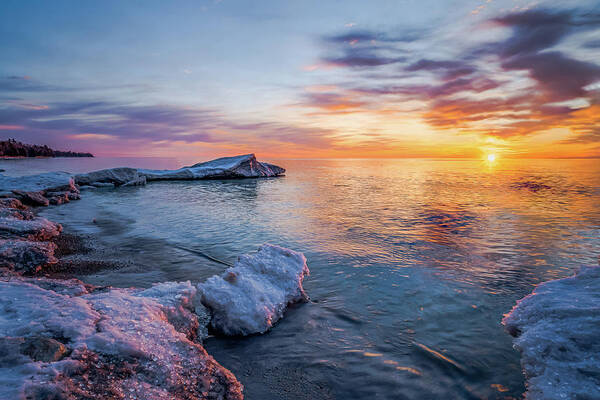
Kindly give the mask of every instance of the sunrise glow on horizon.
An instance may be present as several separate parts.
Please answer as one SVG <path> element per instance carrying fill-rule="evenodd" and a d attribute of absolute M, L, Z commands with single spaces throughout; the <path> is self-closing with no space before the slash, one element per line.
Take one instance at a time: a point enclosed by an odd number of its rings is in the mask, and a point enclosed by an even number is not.
<path fill-rule="evenodd" d="M 252 152 L 266 158 L 471 158 L 492 161 L 508 158 L 600 158 L 600 18 L 597 1 L 538 1 L 460 1 L 455 3 L 380 1 L 365 4 L 359 1 L 322 3 L 318 1 L 254 3 L 210 0 L 171 3 L 150 1 L 140 4 L 118 2 L 12 1 L 3 2 L 0 25 L 3 60 L 0 66 L 0 137 L 69 150 L 92 152 L 99 156 L 172 156 L 201 159 Z"/>

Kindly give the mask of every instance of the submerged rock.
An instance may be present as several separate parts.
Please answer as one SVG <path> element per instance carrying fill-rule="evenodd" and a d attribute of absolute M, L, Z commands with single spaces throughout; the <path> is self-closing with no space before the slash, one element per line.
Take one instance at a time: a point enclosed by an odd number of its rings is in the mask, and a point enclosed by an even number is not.
<path fill-rule="evenodd" d="M 218 364 L 197 342 L 190 340 L 186 327 L 182 332 L 171 321 L 193 319 L 196 302 L 196 289 L 189 283 L 164 283 L 147 290 L 131 289 L 89 289 L 75 280 L 65 281 L 52 285 L 45 279 L 13 277 L 0 281 L 0 294 L 4 304 L 0 311 L 0 398 L 13 399 L 81 398 L 92 399 L 120 398 L 157 399 L 242 399 L 242 386 L 229 371 Z"/>
<path fill-rule="evenodd" d="M 531 294 L 519 301 L 509 314 L 502 321 L 510 335 L 515 336 L 514 345 L 521 353 L 521 364 L 527 380 L 527 389 L 526 398 L 531 400 L 544 399 L 550 400 L 555 399 L 600 398 L 600 385 L 598 380 L 600 376 L 600 267 L 581 268 L 579 273 L 571 277 L 542 283 Z"/>
<path fill-rule="evenodd" d="M 281 175 L 285 173 L 285 169 L 271 164 L 259 162 L 253 153 L 246 155 L 221 158 L 206 162 L 200 163 L 174 170 L 161 170 L 139 169 L 138 172 L 142 175 L 146 177 L 148 181 L 159 180 L 182 180 L 205 179 L 244 178 L 272 177 Z"/>
<path fill-rule="evenodd" d="M 210 309 L 212 317 L 211 327 L 227 335 L 245 335 L 264 332 L 271 328 L 281 317 L 289 304 L 309 299 L 303 289 L 302 284 L 304 277 L 310 274 L 303 254 L 277 246 L 265 244 L 256 253 L 240 256 L 234 267 L 229 268 L 220 276 L 214 276 L 197 286 L 202 295 L 202 303 Z"/>

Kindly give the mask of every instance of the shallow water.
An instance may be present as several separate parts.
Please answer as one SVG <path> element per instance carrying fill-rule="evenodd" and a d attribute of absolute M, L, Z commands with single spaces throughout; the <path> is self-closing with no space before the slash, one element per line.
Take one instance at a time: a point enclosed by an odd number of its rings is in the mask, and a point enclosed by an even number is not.
<path fill-rule="evenodd" d="M 209 338 L 206 349 L 245 384 L 247 398 L 317 399 L 511 398 L 520 396 L 524 389 L 517 352 L 500 324 L 501 316 L 541 281 L 567 276 L 582 265 L 596 264 L 600 242 L 600 162 L 596 160 L 500 160 L 496 162 L 441 160 L 270 160 L 288 169 L 287 177 L 259 180 L 160 182 L 141 187 L 83 192 L 83 200 L 42 210 L 42 214 L 72 229 L 94 234 L 102 245 L 138 259 L 138 266 L 82 277 L 92 283 L 120 286 L 147 286 L 160 280 L 202 280 L 225 267 L 172 246 L 184 245 L 228 262 L 268 241 L 305 252 L 312 273 L 304 285 L 313 302 L 292 308 L 269 334 L 244 338 Z M 181 164 L 178 160 L 124 159 L 59 159 L 51 160 L 0 161 L 10 175 L 58 168 L 75 172 L 120 165 L 172 168 Z"/>

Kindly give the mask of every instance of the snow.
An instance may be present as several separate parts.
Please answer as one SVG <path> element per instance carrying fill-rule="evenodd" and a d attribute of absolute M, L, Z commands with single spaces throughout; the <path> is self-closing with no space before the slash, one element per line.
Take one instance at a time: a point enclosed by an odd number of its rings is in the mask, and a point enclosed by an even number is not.
<path fill-rule="evenodd" d="M 211 327 L 227 335 L 245 335 L 264 332 L 271 328 L 282 316 L 288 304 L 308 300 L 301 283 L 309 273 L 304 254 L 273 245 L 265 244 L 256 253 L 240 256 L 234 266 L 228 269 L 220 276 L 213 276 L 203 283 L 197 284 L 202 296 L 202 303 L 210 309 L 212 317 Z"/>
<path fill-rule="evenodd" d="M 214 361 L 190 335 L 189 327 L 195 323 L 193 311 L 199 306 L 196 298 L 197 290 L 188 282 L 179 283 L 167 282 L 146 290 L 134 289 L 89 288 L 75 280 L 68 281 L 14 277 L 0 279 L 0 297 L 4 300 L 0 312 L 0 398 L 66 398 L 65 394 L 98 399 L 108 397 L 122 398 L 124 394 L 146 399 L 218 398 L 241 399 L 241 386 L 232 374 Z M 39 349 L 49 348 L 49 362 L 35 361 L 30 354 L 23 351 L 22 342 L 34 344 L 41 342 Z M 173 319 L 190 321 L 184 330 L 172 323 Z M 69 351 L 56 351 L 64 345 Z M 50 345 L 57 342 L 59 347 Z"/>
<path fill-rule="evenodd" d="M 12 194 L 13 189 L 25 192 L 61 191 L 76 191 L 73 180 L 70 173 L 64 172 L 49 172 L 40 174 L 27 176 L 15 177 L 11 177 L 0 174 L 0 195 Z"/>
<path fill-rule="evenodd" d="M 527 390 L 526 397 L 531 400 L 548 399 L 600 398 L 600 385 L 598 381 L 600 374 L 600 267 L 584 267 L 573 277 L 546 282 L 537 286 L 533 293 L 522 299 L 502 321 L 508 332 L 515 336 L 514 345 L 521 353 L 521 362 L 527 381 Z"/>

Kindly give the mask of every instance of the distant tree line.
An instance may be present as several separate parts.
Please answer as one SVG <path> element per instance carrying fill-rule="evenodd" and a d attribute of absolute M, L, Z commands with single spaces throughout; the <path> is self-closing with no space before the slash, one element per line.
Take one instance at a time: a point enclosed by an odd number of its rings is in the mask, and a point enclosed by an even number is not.
<path fill-rule="evenodd" d="M 92 153 L 83 153 L 68 151 L 62 151 L 54 150 L 45 145 L 42 146 L 38 145 L 32 145 L 24 144 L 13 139 L 9 139 L 5 141 L 0 141 L 0 157 L 75 157 L 93 157 Z"/>

